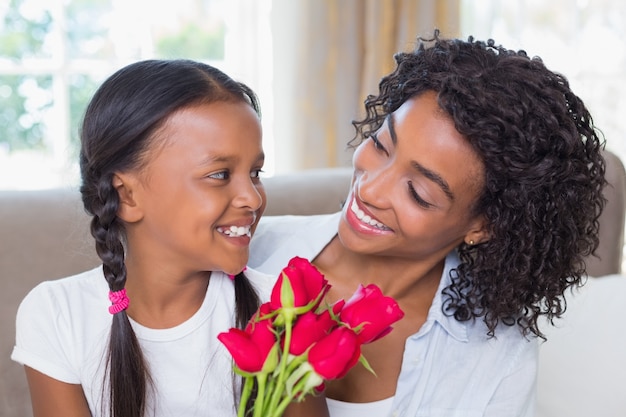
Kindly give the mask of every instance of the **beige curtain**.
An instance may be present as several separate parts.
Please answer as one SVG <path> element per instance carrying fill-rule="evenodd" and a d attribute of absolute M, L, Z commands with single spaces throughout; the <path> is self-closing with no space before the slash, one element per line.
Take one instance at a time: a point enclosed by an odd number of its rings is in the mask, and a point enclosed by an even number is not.
<path fill-rule="evenodd" d="M 412 49 L 417 35 L 431 36 L 436 27 L 446 36 L 459 36 L 459 0 L 273 0 L 272 16 L 274 71 L 274 142 L 277 173 L 305 169 L 351 165 L 351 152 L 346 145 L 355 133 L 350 122 L 361 114 L 363 100 L 369 94 L 376 92 L 379 79 L 394 68 L 393 53 Z"/>

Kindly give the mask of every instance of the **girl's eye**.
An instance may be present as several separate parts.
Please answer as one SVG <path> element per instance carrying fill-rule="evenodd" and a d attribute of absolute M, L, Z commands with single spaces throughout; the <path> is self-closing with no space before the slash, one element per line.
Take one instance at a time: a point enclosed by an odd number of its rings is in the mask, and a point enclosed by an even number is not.
<path fill-rule="evenodd" d="M 229 179 L 230 175 L 228 171 L 222 171 L 218 172 L 208 175 L 208 178 L 216 179 L 221 180 L 225 180 Z"/>
<path fill-rule="evenodd" d="M 421 206 L 427 209 L 432 207 L 433 205 L 430 203 L 421 198 L 413 186 L 412 181 L 408 181 L 408 186 L 409 192 L 413 199 Z"/>
<path fill-rule="evenodd" d="M 259 179 L 261 175 L 264 171 L 261 169 L 256 169 L 252 171 L 251 170 L 250 177 L 254 179 Z"/>

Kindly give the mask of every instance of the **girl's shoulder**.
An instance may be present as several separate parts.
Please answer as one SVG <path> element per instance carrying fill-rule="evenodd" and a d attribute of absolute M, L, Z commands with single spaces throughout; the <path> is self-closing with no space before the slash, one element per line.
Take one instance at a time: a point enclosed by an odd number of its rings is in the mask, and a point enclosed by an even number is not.
<path fill-rule="evenodd" d="M 55 305 L 57 309 L 61 310 L 65 307 L 73 309 L 74 307 L 89 306 L 93 307 L 94 303 L 103 305 L 105 311 L 110 303 L 108 299 L 108 286 L 104 277 L 101 266 L 69 277 L 52 280 L 47 280 L 40 283 L 31 290 L 26 296 L 22 302 L 20 309 L 29 304 L 41 307 L 51 303 Z"/>
<path fill-rule="evenodd" d="M 108 286 L 100 267 L 72 276 L 55 280 L 43 281 L 31 290 L 21 302 L 17 312 L 16 325 L 18 334 L 32 332 L 36 329 L 53 329 L 61 333 L 75 333 L 80 329 L 84 329 L 88 332 L 97 331 L 102 327 L 110 327 L 110 316 L 108 309 L 110 302 L 108 298 Z"/>
<path fill-rule="evenodd" d="M 56 379 L 69 383 L 80 383 L 82 366 L 100 354 L 110 328 L 111 316 L 108 312 L 108 286 L 103 275 L 101 267 L 69 277 L 42 282 L 32 289 L 21 302 L 16 317 L 16 343 L 11 357 L 15 361 L 29 366 Z"/>

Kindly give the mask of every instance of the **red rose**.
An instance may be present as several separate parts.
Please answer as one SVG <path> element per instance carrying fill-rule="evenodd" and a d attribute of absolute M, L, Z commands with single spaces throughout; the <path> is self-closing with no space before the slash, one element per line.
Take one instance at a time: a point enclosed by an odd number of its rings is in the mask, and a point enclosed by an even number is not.
<path fill-rule="evenodd" d="M 356 329 L 362 323 L 362 327 L 358 334 L 359 341 L 363 344 L 369 343 L 378 339 L 389 333 L 392 329 L 391 324 L 401 319 L 405 315 L 393 298 L 384 296 L 381 291 L 376 285 L 371 284 L 365 287 L 360 284 L 352 297 L 348 300 L 339 314 L 341 320 Z"/>
<path fill-rule="evenodd" d="M 331 317 L 330 311 L 326 310 L 320 314 L 316 314 L 311 311 L 305 313 L 298 317 L 293 328 L 289 353 L 297 356 L 303 353 L 312 345 L 327 335 L 330 330 L 338 323 Z"/>
<path fill-rule="evenodd" d="M 360 345 L 357 335 L 351 329 L 344 327 L 338 327 L 314 345 L 310 350 L 308 356 L 308 361 L 318 375 L 327 380 L 341 378 L 354 366 L 359 359 L 361 354 Z"/>
<path fill-rule="evenodd" d="M 294 257 L 290 261 L 287 267 L 283 269 L 272 291 L 270 302 L 272 309 L 276 310 L 282 307 L 289 308 L 306 306 L 315 300 L 318 302 L 312 307 L 315 309 L 330 287 L 327 280 L 323 276 L 308 260 L 298 257 Z"/>
<path fill-rule="evenodd" d="M 270 312 L 269 304 L 265 303 L 259 309 L 256 314 L 249 322 L 244 331 L 232 327 L 228 332 L 219 333 L 218 338 L 230 352 L 237 367 L 245 372 L 254 373 L 265 371 L 271 371 L 276 365 L 278 358 L 278 349 L 271 319 L 257 320 L 262 316 Z"/>

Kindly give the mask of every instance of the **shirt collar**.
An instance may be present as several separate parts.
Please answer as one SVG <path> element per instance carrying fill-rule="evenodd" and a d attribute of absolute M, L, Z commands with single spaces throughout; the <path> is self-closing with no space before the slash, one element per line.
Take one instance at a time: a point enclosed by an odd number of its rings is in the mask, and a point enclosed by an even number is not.
<path fill-rule="evenodd" d="M 444 267 L 442 275 L 437 292 L 434 298 L 428 313 L 427 320 L 414 337 L 418 338 L 429 332 L 435 323 L 439 325 L 451 336 L 457 340 L 463 342 L 468 342 L 468 325 L 472 322 L 468 321 L 462 322 L 457 320 L 452 316 L 443 313 L 443 303 L 444 299 L 442 293 L 445 288 L 451 284 L 451 279 L 450 274 L 452 269 L 456 268 L 460 262 L 456 249 L 446 256 Z"/>

